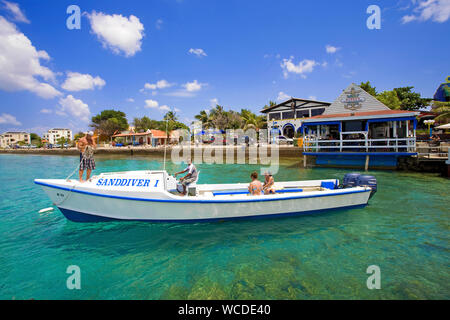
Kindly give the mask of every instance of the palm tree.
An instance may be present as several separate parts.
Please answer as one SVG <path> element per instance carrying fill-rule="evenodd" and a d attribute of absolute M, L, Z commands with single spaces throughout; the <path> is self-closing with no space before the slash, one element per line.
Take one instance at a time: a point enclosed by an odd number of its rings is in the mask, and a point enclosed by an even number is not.
<path fill-rule="evenodd" d="M 247 109 L 242 109 L 240 115 L 243 120 L 243 129 L 246 130 L 249 128 L 252 128 L 258 131 L 260 129 L 264 128 L 265 125 L 266 127 L 266 117 L 262 116 L 258 116 L 249 110 Z"/>
<path fill-rule="evenodd" d="M 438 116 L 434 119 L 436 120 L 445 119 L 449 119 L 450 117 L 450 102 L 448 102 L 434 101 L 433 104 L 432 108 L 432 112 L 438 114 Z"/>
<path fill-rule="evenodd" d="M 209 113 L 204 110 L 203 110 L 197 115 L 195 115 L 195 119 L 196 119 L 202 122 L 203 126 L 206 128 L 208 128 L 212 127 L 212 123 L 211 118 Z"/>
<path fill-rule="evenodd" d="M 166 120 L 175 122 L 176 120 L 177 122 L 178 118 L 175 112 L 171 111 L 170 111 L 166 113 L 163 119 L 166 121 Z"/>
<path fill-rule="evenodd" d="M 273 101 L 270 100 L 268 106 L 267 104 L 262 108 L 265 109 L 266 109 L 272 106 L 278 105 L 277 104 L 277 103 Z"/>

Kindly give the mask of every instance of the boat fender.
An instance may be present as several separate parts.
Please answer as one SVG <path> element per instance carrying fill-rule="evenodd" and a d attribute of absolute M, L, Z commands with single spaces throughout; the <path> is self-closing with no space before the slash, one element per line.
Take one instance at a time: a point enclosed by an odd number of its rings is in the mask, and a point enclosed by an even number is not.
<path fill-rule="evenodd" d="M 53 211 L 54 209 L 53 207 L 50 207 L 46 208 L 39 210 L 39 214 L 41 214 Z"/>

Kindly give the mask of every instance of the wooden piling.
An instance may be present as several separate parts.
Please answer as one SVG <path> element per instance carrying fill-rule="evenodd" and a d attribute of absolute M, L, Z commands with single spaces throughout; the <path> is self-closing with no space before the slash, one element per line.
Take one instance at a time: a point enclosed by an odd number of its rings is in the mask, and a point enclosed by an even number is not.
<path fill-rule="evenodd" d="M 365 171 L 368 171 L 369 165 L 369 160 L 370 156 L 368 155 L 366 155 L 365 166 Z"/>

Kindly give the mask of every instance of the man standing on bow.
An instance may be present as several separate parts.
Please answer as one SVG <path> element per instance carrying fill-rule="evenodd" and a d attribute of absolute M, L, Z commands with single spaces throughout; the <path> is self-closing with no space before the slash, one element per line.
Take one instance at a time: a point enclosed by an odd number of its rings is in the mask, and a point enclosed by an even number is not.
<path fill-rule="evenodd" d="M 94 133 L 92 131 L 88 131 L 85 136 L 80 139 L 77 144 L 77 147 L 80 152 L 79 182 L 83 182 L 83 175 L 85 169 L 86 171 L 86 181 L 90 180 L 90 177 L 92 170 L 95 170 L 94 149 L 96 148 L 96 144 L 92 137 Z"/>

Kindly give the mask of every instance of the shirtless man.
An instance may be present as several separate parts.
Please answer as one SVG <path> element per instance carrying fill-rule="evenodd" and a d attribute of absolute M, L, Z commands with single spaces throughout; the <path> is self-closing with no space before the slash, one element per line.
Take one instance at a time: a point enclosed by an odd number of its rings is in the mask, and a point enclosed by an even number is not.
<path fill-rule="evenodd" d="M 91 150 L 96 148 L 96 144 L 92 138 L 94 132 L 89 131 L 86 135 L 78 140 L 77 147 L 80 152 L 80 160 L 79 177 L 79 181 L 83 183 L 83 173 L 86 168 L 86 180 L 90 179 L 91 172 L 95 169 L 95 162 L 93 158 L 93 152 Z M 90 147 L 91 151 L 85 154 L 85 152 L 88 147 Z"/>
<path fill-rule="evenodd" d="M 251 175 L 252 182 L 250 184 L 248 188 L 249 191 L 251 195 L 261 195 L 261 193 L 263 189 L 262 183 L 257 179 L 258 177 L 258 176 L 257 172 L 253 172 Z"/>
<path fill-rule="evenodd" d="M 264 194 L 268 194 L 272 193 L 273 194 L 275 193 L 274 184 L 274 180 L 272 174 L 269 172 L 265 172 L 265 181 L 263 187 Z"/>

